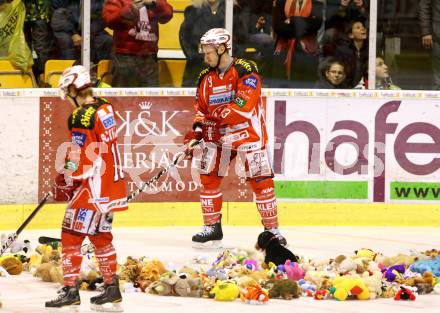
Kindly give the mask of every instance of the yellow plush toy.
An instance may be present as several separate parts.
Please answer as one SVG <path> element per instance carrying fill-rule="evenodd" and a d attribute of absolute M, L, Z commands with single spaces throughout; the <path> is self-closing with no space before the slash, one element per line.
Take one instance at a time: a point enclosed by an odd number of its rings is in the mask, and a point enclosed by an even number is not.
<path fill-rule="evenodd" d="M 218 280 L 215 285 L 213 289 L 209 292 L 213 295 L 214 295 L 214 299 L 218 301 L 235 301 L 238 297 L 240 293 L 238 286 L 233 282 L 232 281 L 222 280 Z"/>
<path fill-rule="evenodd" d="M 348 296 L 352 296 L 359 300 L 368 300 L 370 295 L 368 287 L 365 284 L 360 278 L 356 278 L 348 276 L 340 276 L 334 280 L 332 289 L 333 293 L 333 297 L 337 300 L 342 301 L 346 300 Z"/>

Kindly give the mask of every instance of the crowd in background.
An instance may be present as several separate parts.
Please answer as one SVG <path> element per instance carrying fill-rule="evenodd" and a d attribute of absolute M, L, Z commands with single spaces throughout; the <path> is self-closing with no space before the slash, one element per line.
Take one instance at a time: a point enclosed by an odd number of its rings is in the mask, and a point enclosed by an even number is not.
<path fill-rule="evenodd" d="M 259 67 L 262 74 L 265 87 L 280 88 L 368 88 L 368 42 L 369 0 L 235 0 L 233 13 L 233 55 L 254 60 Z M 173 19 L 172 0 L 92 0 L 90 15 L 90 56 L 92 67 L 102 60 L 112 60 L 113 87 L 159 87 L 158 50 L 159 27 Z M 7 4 L 13 4 L 25 10 L 22 31 L 33 60 L 23 64 L 31 64 L 35 77 L 39 78 L 44 71 L 44 63 L 50 59 L 72 59 L 80 63 L 81 51 L 81 8 L 79 0 L 0 0 L 0 14 Z M 183 22 L 175 31 L 179 36 L 180 46 L 186 59 L 186 64 L 182 82 L 182 87 L 193 87 L 203 66 L 203 58 L 199 52 L 199 39 L 208 29 L 225 26 L 225 0 L 192 0 L 190 5 L 185 8 Z M 433 89 L 440 89 L 440 48 L 437 33 L 440 28 L 440 0 L 421 0 L 417 7 L 419 19 L 420 45 L 432 51 Z M 379 45 L 376 67 L 376 89 L 399 89 L 391 80 L 384 48 Z M 8 50 L 1 41 L 9 25 L 0 25 L 0 58 L 8 56 Z"/>

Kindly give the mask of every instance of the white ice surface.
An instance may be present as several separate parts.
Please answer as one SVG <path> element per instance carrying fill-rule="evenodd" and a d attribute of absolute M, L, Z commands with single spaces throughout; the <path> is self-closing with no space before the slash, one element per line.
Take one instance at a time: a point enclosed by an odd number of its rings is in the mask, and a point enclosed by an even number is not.
<path fill-rule="evenodd" d="M 200 312 L 213 313 L 238 312 L 242 313 L 253 312 L 290 312 L 312 313 L 319 312 L 352 313 L 364 312 L 379 313 L 414 313 L 418 312 L 429 313 L 440 312 L 440 295 L 421 295 L 414 301 L 395 301 L 391 299 L 381 299 L 365 301 L 356 300 L 341 302 L 330 300 L 319 301 L 304 297 L 289 301 L 271 299 L 267 305 L 251 305 L 243 303 L 238 300 L 234 302 L 218 302 L 211 299 L 200 299 L 177 297 L 164 297 L 139 293 L 125 293 L 123 302 L 124 312 L 177 313 L 195 313 Z M 343 227 L 286 227 L 281 230 L 286 237 L 293 251 L 307 257 L 333 257 L 339 254 L 352 254 L 354 250 L 366 247 L 391 256 L 400 252 L 408 253 L 410 249 L 423 250 L 439 247 L 440 229 L 429 228 Z M 118 253 L 118 261 L 123 262 L 128 255 L 136 257 L 148 256 L 157 258 L 165 263 L 174 264 L 177 268 L 185 264 L 191 265 L 193 257 L 203 255 L 211 262 L 221 250 L 198 250 L 191 247 L 191 235 L 199 229 L 193 227 L 175 227 L 171 228 L 114 229 L 114 243 Z M 0 300 L 3 304 L 2 313 L 48 312 L 44 307 L 44 302 L 55 297 L 58 285 L 51 283 L 45 283 L 27 273 L 8 278 L 0 278 Z M 261 228 L 253 227 L 224 227 L 224 247 L 239 247 L 251 249 Z M 21 238 L 29 238 L 34 244 L 40 235 L 59 237 L 59 231 L 50 230 L 46 231 L 24 231 Z M 81 291 L 82 303 L 78 312 L 91 312 L 88 299 L 97 292 Z"/>

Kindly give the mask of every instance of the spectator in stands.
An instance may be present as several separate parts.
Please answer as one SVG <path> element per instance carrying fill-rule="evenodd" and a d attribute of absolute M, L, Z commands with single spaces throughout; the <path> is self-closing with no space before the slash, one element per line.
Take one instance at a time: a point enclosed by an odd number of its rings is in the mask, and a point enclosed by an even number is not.
<path fill-rule="evenodd" d="M 26 38 L 26 41 L 34 54 L 34 60 L 33 71 L 38 80 L 40 74 L 44 73 L 44 68 L 46 61 L 54 57 L 54 37 L 49 24 L 50 17 L 49 12 L 50 0 L 24 0 L 26 11 L 26 17 L 24 25 L 24 30 Z"/>
<path fill-rule="evenodd" d="M 317 80 L 318 60 L 318 55 L 319 49 L 317 37 L 317 33 L 321 26 L 322 22 L 322 1 L 314 0 L 293 1 L 291 0 L 277 0 L 273 8 L 273 29 L 276 35 L 275 54 L 277 65 L 274 67 L 276 71 L 272 76 L 280 80 L 273 82 L 271 87 L 281 87 L 312 88 Z M 283 64 L 285 65 L 284 71 Z"/>
<path fill-rule="evenodd" d="M 440 0 L 419 0 L 419 18 L 422 37 L 422 43 L 425 49 L 432 49 L 432 59 L 433 81 L 433 89 L 440 90 Z"/>
<path fill-rule="evenodd" d="M 199 41 L 203 34 L 210 29 L 215 28 L 225 28 L 225 0 L 192 0 L 192 5 L 185 8 L 184 16 L 184 20 L 180 28 L 179 35 L 179 41 L 187 61 L 183 78 L 182 86 L 187 87 L 193 87 L 197 80 L 198 75 L 203 68 L 203 55 L 199 54 Z M 234 33 L 233 44 L 233 55 L 243 55 L 244 45 L 248 33 L 245 22 L 241 17 L 241 7 L 234 5 L 233 29 Z"/>
<path fill-rule="evenodd" d="M 112 86 L 117 87 L 159 87 L 159 75 L 157 54 L 158 52 L 159 28 L 159 23 L 164 24 L 171 20 L 173 16 L 173 7 L 165 0 L 106 0 L 103 9 L 103 18 L 105 22 L 114 32 L 114 52 L 112 62 Z"/>
<path fill-rule="evenodd" d="M 388 71 L 388 67 L 385 63 L 382 57 L 377 57 L 376 60 L 376 89 L 398 90 L 402 89 L 396 85 L 393 84 L 392 80 Z"/>
<path fill-rule="evenodd" d="M 348 88 L 363 88 L 357 84 L 362 81 L 366 82 L 368 77 L 368 49 L 367 30 L 362 21 L 352 21 L 349 25 L 346 33 L 348 38 L 340 38 L 336 43 L 335 53 L 334 55 L 337 59 L 344 60 L 344 62 L 347 66 L 346 71 Z"/>
<path fill-rule="evenodd" d="M 248 39 L 245 45 L 248 48 L 254 48 L 256 52 L 251 52 L 252 54 L 248 56 L 248 59 L 254 59 L 259 66 L 259 71 L 263 77 L 268 78 L 270 74 L 268 70 L 271 66 L 271 61 L 273 57 L 275 40 L 272 36 L 272 32 L 271 28 L 272 24 L 272 1 L 270 0 L 253 1 L 249 0 L 246 1 L 242 0 L 239 3 L 242 8 L 242 17 L 247 25 L 248 33 Z M 248 51 L 246 49 L 244 55 L 246 55 Z"/>
<path fill-rule="evenodd" d="M 346 77 L 345 66 L 342 62 L 333 57 L 328 57 L 321 62 L 319 68 L 319 74 L 318 72 L 320 78 L 316 85 L 316 88 L 327 89 L 342 89 L 347 88 L 346 81 L 345 82 Z"/>
<path fill-rule="evenodd" d="M 323 36 L 321 40 L 322 54 L 325 57 L 334 55 L 335 45 L 339 38 L 346 36 L 345 32 L 349 23 L 354 20 L 363 22 L 364 26 L 368 21 L 369 11 L 369 5 L 368 0 L 326 0 L 326 17 Z"/>
<path fill-rule="evenodd" d="M 80 19 L 81 13 L 81 2 L 76 0 L 50 0 L 51 18 L 51 26 L 54 33 L 57 54 L 55 58 L 62 59 L 70 59 L 79 60 L 81 53 L 81 46 L 82 42 L 81 33 L 81 23 Z M 90 39 L 90 53 L 92 62 L 97 63 L 101 60 L 111 58 L 112 46 L 112 36 L 105 31 L 105 26 L 101 16 L 104 0 L 93 0 L 91 4 Z"/>

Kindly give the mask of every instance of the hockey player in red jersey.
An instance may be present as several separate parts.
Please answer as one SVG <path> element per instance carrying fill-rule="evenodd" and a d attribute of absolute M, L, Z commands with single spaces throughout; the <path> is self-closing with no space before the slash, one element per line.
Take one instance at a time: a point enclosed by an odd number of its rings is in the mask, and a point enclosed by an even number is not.
<path fill-rule="evenodd" d="M 61 232 L 64 285 L 56 299 L 46 302 L 45 307 L 58 307 L 80 305 L 78 282 L 82 257 L 80 249 L 83 241 L 87 235 L 95 247 L 95 253 L 104 281 L 104 290 L 102 294 L 91 298 L 92 309 L 100 311 L 105 310 L 116 311 L 121 310 L 119 303 L 122 299 L 116 274 L 117 261 L 115 248 L 112 243 L 112 228 L 113 212 L 127 209 L 127 195 L 117 142 L 117 128 L 112 105 L 103 99 L 93 97 L 89 72 L 84 66 L 74 66 L 64 71 L 59 83 L 62 98 L 68 100 L 73 107 L 73 111 L 68 120 L 71 141 L 66 158 L 64 167 L 56 179 L 53 189 L 54 199 L 58 201 L 68 201 Z"/>
<path fill-rule="evenodd" d="M 278 226 L 277 206 L 274 188 L 273 175 L 267 147 L 267 132 L 265 122 L 265 114 L 261 96 L 261 79 L 255 64 L 244 59 L 234 58 L 229 55 L 231 48 L 231 34 L 224 28 L 214 28 L 205 33 L 200 40 L 200 52 L 204 54 L 204 60 L 208 67 L 200 73 L 198 81 L 193 129 L 186 137 L 187 142 L 203 139 L 202 154 L 199 168 L 202 187 L 200 197 L 204 223 L 204 229 L 192 237 L 193 247 L 219 246 L 223 237 L 221 225 L 222 192 L 220 188 L 224 173 L 225 164 L 229 165 L 230 161 L 238 155 L 243 159 L 246 172 L 246 178 L 255 193 L 257 207 L 262 219 L 264 228 L 274 233 L 282 243 L 286 244 L 285 238 L 279 233 Z"/>

